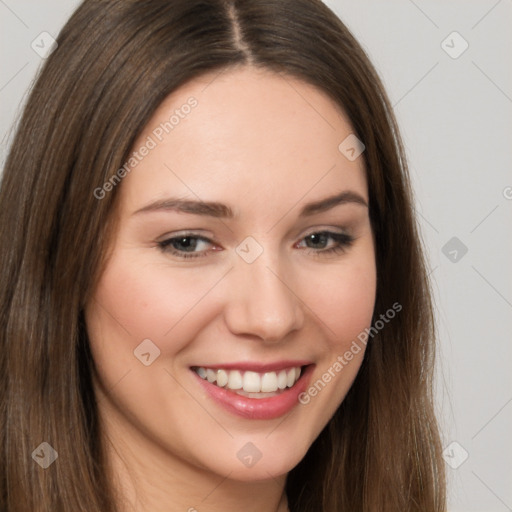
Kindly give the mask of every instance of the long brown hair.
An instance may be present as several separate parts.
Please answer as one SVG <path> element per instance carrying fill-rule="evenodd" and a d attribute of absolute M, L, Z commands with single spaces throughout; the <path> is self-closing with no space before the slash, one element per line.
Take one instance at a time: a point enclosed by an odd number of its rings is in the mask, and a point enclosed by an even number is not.
<path fill-rule="evenodd" d="M 364 52 L 344 25 L 320 0 L 86 0 L 73 15 L 57 38 L 58 48 L 48 59 L 34 84 L 6 164 L 0 192 L 0 327 L 1 431 L 0 510 L 9 512 L 112 511 L 116 510 L 106 476 L 91 380 L 92 364 L 81 310 L 102 268 L 113 210 L 121 184 L 99 201 L 94 193 L 125 163 L 135 140 L 165 97 L 184 83 L 207 72 L 251 64 L 311 83 L 330 96 L 345 112 L 366 148 L 364 155 L 369 190 L 371 222 L 375 238 L 378 280 L 374 318 L 397 302 L 403 310 L 370 340 L 359 375 L 342 404 L 302 461 L 288 476 L 286 490 L 292 512 L 348 512 L 445 511 L 444 472 L 431 392 L 433 365 L 434 331 L 429 286 L 414 216 L 406 161 L 392 109 L 377 75 Z M 30 455 L 44 441 L 58 451 L 58 462 L 43 470 Z"/>

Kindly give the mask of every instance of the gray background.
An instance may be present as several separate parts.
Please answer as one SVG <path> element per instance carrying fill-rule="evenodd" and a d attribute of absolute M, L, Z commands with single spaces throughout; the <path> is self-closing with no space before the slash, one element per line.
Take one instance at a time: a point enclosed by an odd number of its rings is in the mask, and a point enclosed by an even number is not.
<path fill-rule="evenodd" d="M 510 168 L 512 153 L 512 74 L 509 62 L 512 46 L 512 0 L 469 1 L 395 0 L 382 1 L 327 0 L 327 4 L 342 18 L 367 51 L 381 75 L 396 111 L 408 154 L 415 192 L 418 217 L 428 256 L 435 296 L 440 344 L 438 363 L 437 402 L 442 428 L 450 487 L 449 496 L 450 511 L 493 512 L 512 511 L 512 380 L 511 373 L 512 283 L 510 265 L 512 253 L 512 175 Z M 0 164 L 4 164 L 14 122 L 42 60 L 30 45 L 44 31 L 56 37 L 64 22 L 79 3 L 75 0 L 0 0 L 1 53 L 0 58 Z"/>

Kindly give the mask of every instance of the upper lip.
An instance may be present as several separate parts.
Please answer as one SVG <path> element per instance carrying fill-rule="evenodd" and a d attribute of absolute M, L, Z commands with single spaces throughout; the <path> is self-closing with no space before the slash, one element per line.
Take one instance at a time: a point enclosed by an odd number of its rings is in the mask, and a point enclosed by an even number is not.
<path fill-rule="evenodd" d="M 277 371 L 294 367 L 303 367 L 312 364 L 312 361 L 302 360 L 283 360 L 279 361 L 266 363 L 256 362 L 248 362 L 248 361 L 228 363 L 214 364 L 194 365 L 193 368 L 202 367 L 204 368 L 217 369 L 251 371 L 262 373 L 273 371 Z"/>

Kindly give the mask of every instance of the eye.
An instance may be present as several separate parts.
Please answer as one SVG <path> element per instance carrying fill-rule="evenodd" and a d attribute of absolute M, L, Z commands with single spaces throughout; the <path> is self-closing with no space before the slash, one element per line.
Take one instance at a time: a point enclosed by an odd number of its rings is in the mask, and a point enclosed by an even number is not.
<path fill-rule="evenodd" d="M 208 246 L 213 244 L 210 240 L 204 237 L 193 234 L 185 234 L 167 239 L 158 243 L 158 247 L 164 252 L 170 253 L 178 257 L 185 258 L 189 258 L 205 256 L 207 255 Z"/>
<path fill-rule="evenodd" d="M 343 252 L 352 245 L 354 238 L 347 234 L 328 231 L 321 231 L 312 233 L 303 238 L 296 247 L 304 247 L 308 250 L 312 250 L 314 253 L 327 254 Z"/>
<path fill-rule="evenodd" d="M 205 237 L 192 233 L 185 233 L 178 236 L 172 237 L 157 243 L 161 251 L 183 259 L 207 256 L 210 250 L 221 250 L 212 241 Z M 295 247 L 303 249 L 316 255 L 323 255 L 340 253 L 345 251 L 353 243 L 354 238 L 347 234 L 328 231 L 318 231 L 310 234 L 303 238 Z"/>

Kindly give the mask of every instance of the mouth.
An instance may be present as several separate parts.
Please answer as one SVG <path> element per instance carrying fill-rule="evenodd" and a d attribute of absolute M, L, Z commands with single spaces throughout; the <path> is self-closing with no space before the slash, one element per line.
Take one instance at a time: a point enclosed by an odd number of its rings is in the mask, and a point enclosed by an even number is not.
<path fill-rule="evenodd" d="M 218 387 L 232 391 L 239 395 L 257 399 L 275 396 L 286 389 L 293 387 L 300 377 L 302 371 L 302 367 L 298 366 L 286 369 L 261 373 L 253 371 L 247 371 L 198 367 L 193 368 L 199 377 Z"/>
<path fill-rule="evenodd" d="M 272 365 L 275 369 L 268 367 L 259 369 L 254 365 L 249 369 L 243 364 L 220 367 L 194 366 L 191 369 L 202 387 L 213 400 L 236 415 L 251 419 L 270 419 L 278 417 L 288 412 L 299 403 L 298 396 L 307 386 L 311 374 L 314 368 L 314 364 L 301 362 L 294 362 Z"/>

